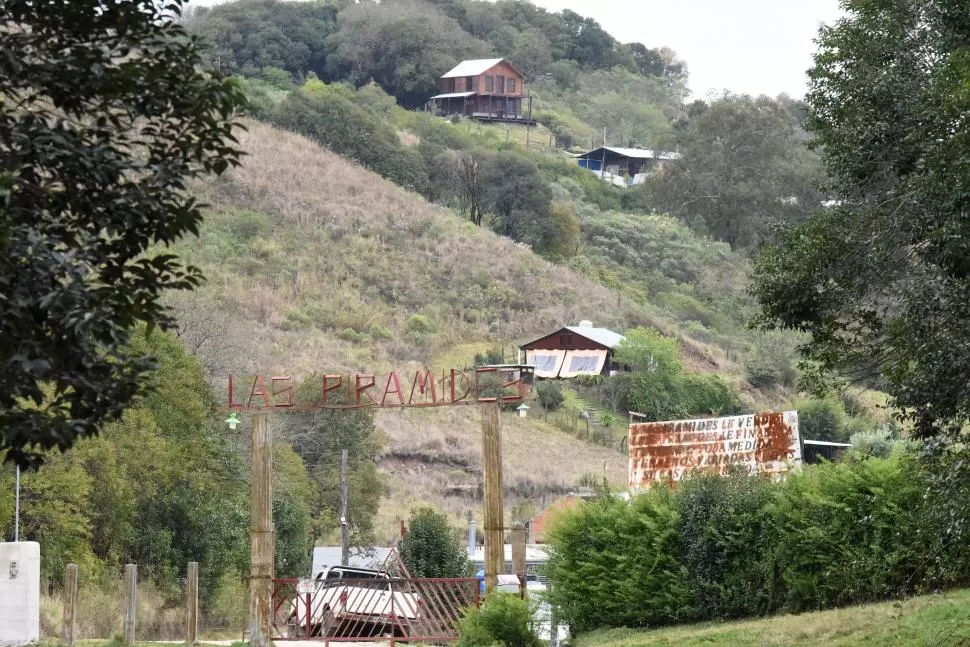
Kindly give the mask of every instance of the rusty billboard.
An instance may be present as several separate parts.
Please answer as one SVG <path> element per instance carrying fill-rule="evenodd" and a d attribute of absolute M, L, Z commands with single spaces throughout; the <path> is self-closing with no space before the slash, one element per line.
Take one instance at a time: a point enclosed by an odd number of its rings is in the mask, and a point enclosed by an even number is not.
<path fill-rule="evenodd" d="M 801 464 L 801 449 L 796 411 L 772 412 L 716 418 L 630 424 L 628 437 L 629 457 L 629 486 L 632 491 L 640 491 L 658 483 L 676 483 L 695 471 L 707 473 L 725 474 L 738 467 L 750 474 L 765 474 L 778 478 Z"/>

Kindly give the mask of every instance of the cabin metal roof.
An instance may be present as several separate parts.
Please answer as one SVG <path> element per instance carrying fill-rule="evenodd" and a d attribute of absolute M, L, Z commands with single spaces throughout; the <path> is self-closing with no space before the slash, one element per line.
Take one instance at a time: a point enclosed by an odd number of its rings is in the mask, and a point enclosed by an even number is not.
<path fill-rule="evenodd" d="M 625 157 L 641 159 L 653 159 L 672 160 L 682 158 L 681 154 L 677 152 L 672 152 L 656 151 L 648 149 L 641 149 L 603 146 L 578 156 L 584 158 L 595 154 L 605 149 L 618 155 Z"/>
<path fill-rule="evenodd" d="M 625 338 L 624 336 L 605 328 L 599 328 L 575 326 L 566 326 L 567 329 L 575 333 L 583 336 L 605 346 L 612 349 L 619 345 Z"/>
<path fill-rule="evenodd" d="M 564 326 L 561 330 L 568 330 L 610 349 L 615 349 L 625 338 L 624 336 L 608 329 L 583 326 Z M 522 345 L 521 348 L 524 348 L 543 339 L 555 334 L 560 331 L 555 331 Z"/>
<path fill-rule="evenodd" d="M 442 76 L 441 78 L 467 77 L 480 75 L 504 60 L 503 58 L 498 58 L 494 59 L 476 59 L 463 61 L 451 70 Z"/>

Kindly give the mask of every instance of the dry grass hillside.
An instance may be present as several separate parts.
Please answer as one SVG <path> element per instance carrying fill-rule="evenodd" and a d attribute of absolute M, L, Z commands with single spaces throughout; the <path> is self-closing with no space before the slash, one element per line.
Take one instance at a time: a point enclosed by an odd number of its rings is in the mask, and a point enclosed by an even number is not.
<path fill-rule="evenodd" d="M 210 206 L 200 238 L 179 243 L 178 252 L 203 269 L 209 281 L 198 291 L 175 299 L 183 341 L 203 360 L 220 395 L 226 372 L 304 375 L 321 371 L 406 371 L 419 366 L 470 365 L 475 349 L 502 343 L 510 352 L 515 343 L 584 318 L 621 329 L 643 324 L 668 327 L 654 312 L 618 298 L 617 294 L 573 272 L 540 259 L 527 248 L 472 225 L 303 138 L 251 121 L 240 142 L 248 153 L 242 167 L 195 190 Z M 384 539 L 413 504 L 430 501 L 455 514 L 477 506 L 480 475 L 480 421 L 474 407 L 447 410 L 382 412 L 377 419 L 389 442 L 381 465 L 389 475 L 391 493 L 381 514 Z M 509 511 L 517 505 L 519 515 L 586 480 L 604 475 L 616 486 L 625 482 L 625 457 L 615 450 L 589 445 L 536 419 L 507 417 L 505 445 Z"/>
<path fill-rule="evenodd" d="M 209 282 L 200 292 L 177 301 L 187 340 L 202 355 L 234 354 L 233 367 L 239 372 L 257 370 L 303 374 L 322 369 L 384 369 L 412 362 L 426 363 L 437 354 L 465 341 L 522 339 L 585 318 L 622 328 L 639 324 L 662 324 L 652 313 L 618 298 L 615 293 L 566 269 L 540 259 L 526 247 L 460 220 L 448 212 L 350 163 L 302 137 L 251 121 L 240 141 L 248 153 L 241 168 L 197 190 L 200 198 L 212 205 L 200 238 L 180 244 L 180 252 L 204 270 Z M 209 339 L 205 331 L 219 325 L 220 339 Z"/>

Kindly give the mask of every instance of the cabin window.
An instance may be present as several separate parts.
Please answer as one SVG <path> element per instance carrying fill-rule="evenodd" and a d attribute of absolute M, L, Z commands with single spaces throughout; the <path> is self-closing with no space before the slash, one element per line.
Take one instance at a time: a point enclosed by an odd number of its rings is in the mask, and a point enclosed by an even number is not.
<path fill-rule="evenodd" d="M 466 80 L 466 84 L 465 91 L 474 91 L 474 77 L 467 77 Z"/>
<path fill-rule="evenodd" d="M 493 88 L 494 76 L 485 76 L 485 92 L 489 93 L 493 92 Z"/>
<path fill-rule="evenodd" d="M 449 78 L 450 79 L 445 79 L 444 85 L 443 89 L 445 93 L 449 93 L 453 92 L 454 84 L 454 80 Z"/>
<path fill-rule="evenodd" d="M 506 94 L 514 94 L 516 91 L 516 79 L 511 77 L 506 80 Z"/>
<path fill-rule="evenodd" d="M 502 95 L 500 94 L 504 94 L 505 84 L 505 76 L 497 76 L 496 81 L 496 93 Z"/>

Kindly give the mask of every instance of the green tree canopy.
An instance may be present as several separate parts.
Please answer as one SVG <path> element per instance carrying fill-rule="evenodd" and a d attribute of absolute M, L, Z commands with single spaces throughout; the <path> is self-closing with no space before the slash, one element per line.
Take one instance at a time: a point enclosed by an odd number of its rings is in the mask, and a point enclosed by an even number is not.
<path fill-rule="evenodd" d="M 9 460 L 36 465 L 47 448 L 69 449 L 78 437 L 94 435 L 104 421 L 117 418 L 143 389 L 143 379 L 155 364 L 126 343 L 138 322 L 165 328 L 173 323 L 159 299 L 165 290 L 193 288 L 202 277 L 169 253 L 148 253 L 155 245 L 172 243 L 185 233 L 197 233 L 202 217 L 200 206 L 185 190 L 190 179 L 237 164 L 240 152 L 233 146 L 233 116 L 244 100 L 234 83 L 200 70 L 203 47 L 170 18 L 182 0 L 162 5 L 151 0 L 59 0 L 51 3 L 11 0 L 4 3 L 4 56 L 0 58 L 0 146 L 4 151 L 0 167 L 0 446 Z"/>
<path fill-rule="evenodd" d="M 413 577 L 424 578 L 444 578 L 465 577 L 469 576 L 469 566 L 465 547 L 455 529 L 451 528 L 445 515 L 431 508 L 419 508 L 411 513 L 407 525 L 407 532 L 399 544 L 400 557 Z"/>
<path fill-rule="evenodd" d="M 810 337 L 802 351 L 824 371 L 840 371 L 855 378 L 881 377 L 895 404 L 914 418 L 917 435 L 956 434 L 970 417 L 967 379 L 970 369 L 970 283 L 970 220 L 967 216 L 970 157 L 967 152 L 970 60 L 966 47 L 970 34 L 965 3 L 942 0 L 906 4 L 889 0 L 844 1 L 845 17 L 820 31 L 820 49 L 810 74 L 809 126 L 829 177 L 825 189 L 837 205 L 816 213 L 761 256 L 756 265 L 756 293 L 763 306 L 762 324 L 805 331 Z"/>
<path fill-rule="evenodd" d="M 281 68 L 300 80 L 310 71 L 324 78 L 327 67 L 326 38 L 337 29 L 338 4 L 329 2 L 288 2 L 277 0 L 242 0 L 209 7 L 198 7 L 187 17 L 187 27 L 204 38 L 209 46 L 207 61 L 212 68 L 230 72 L 240 72 L 251 75 L 266 67 Z"/>
<path fill-rule="evenodd" d="M 372 80 L 380 85 L 406 107 L 421 106 L 439 88 L 441 76 L 461 60 L 483 57 L 488 51 L 488 46 L 466 33 L 457 22 L 432 5 L 414 0 L 403 0 L 385 4 L 362 3 L 348 5 L 338 15 L 339 30 L 328 37 L 329 60 L 328 65 L 332 75 L 348 79 L 359 86 Z"/>
<path fill-rule="evenodd" d="M 666 166 L 665 172 L 656 179 L 656 194 L 662 208 L 697 228 L 738 247 L 751 249 L 760 245 L 769 238 L 773 224 L 799 221 L 820 203 L 820 196 L 812 186 L 820 172 L 813 154 L 805 149 L 798 135 L 794 118 L 786 108 L 772 99 L 728 95 L 707 105 L 694 106 L 682 142 L 682 158 Z"/>

